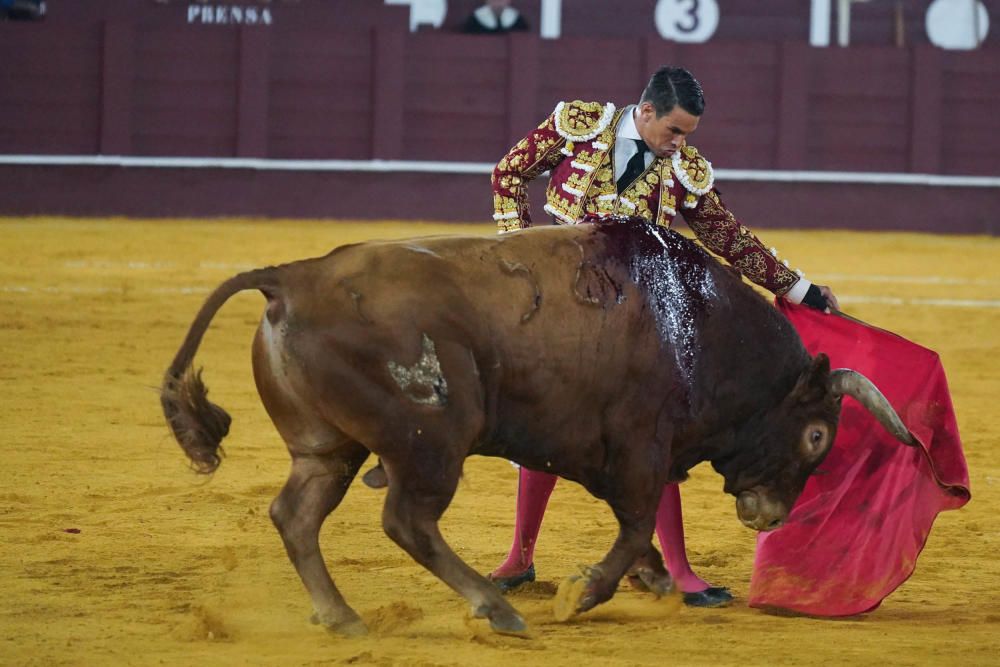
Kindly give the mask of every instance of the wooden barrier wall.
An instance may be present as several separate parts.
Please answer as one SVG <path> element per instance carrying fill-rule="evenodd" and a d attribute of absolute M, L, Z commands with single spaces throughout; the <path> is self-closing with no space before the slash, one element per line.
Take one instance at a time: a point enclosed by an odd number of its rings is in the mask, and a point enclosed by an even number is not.
<path fill-rule="evenodd" d="M 112 0 L 65 4 L 61 15 L 39 23 L 0 23 L 0 154 L 436 160 L 492 163 L 564 99 L 610 100 L 620 105 L 635 101 L 651 71 L 666 62 L 686 66 L 704 83 L 708 102 L 706 116 L 692 141 L 719 167 L 734 169 L 831 170 L 995 176 L 1000 172 L 1000 47 L 990 43 L 972 52 L 944 51 L 921 42 L 905 48 L 868 44 L 842 48 L 812 48 L 803 38 L 780 41 L 717 39 L 697 46 L 668 42 L 649 32 L 639 38 L 573 36 L 581 27 L 565 17 L 566 37 L 546 41 L 531 33 L 500 37 L 461 35 L 444 29 L 409 33 L 407 8 L 337 0 L 321 4 L 273 4 L 274 10 L 292 9 L 271 25 L 192 25 L 180 20 L 184 7 Z M 49 212 L 42 194 L 32 195 L 31 184 L 52 183 L 49 176 L 9 165 L 0 167 L 0 213 Z M 457 197 L 453 218 L 488 217 L 488 184 L 478 177 L 475 196 Z M 359 215 L 356 209 L 341 210 L 327 197 L 320 208 L 330 215 Z M 109 192 L 109 212 L 135 212 L 135 206 L 113 205 L 118 192 Z M 999 202 L 994 188 L 974 194 L 974 199 Z M 215 205 L 203 207 L 205 214 L 238 213 Z M 63 169 L 64 178 L 78 178 L 86 169 Z M 972 229 L 993 229 L 993 222 L 977 219 Z M 316 206 L 300 206 L 290 213 L 315 214 Z M 56 208 L 73 213 L 73 201 L 65 200 Z M 916 227 L 934 227 L 929 216 Z M 370 213 L 395 215 L 400 208 Z M 727 12 L 748 4 L 739 0 Z"/>
<path fill-rule="evenodd" d="M 847 49 L 814 49 L 802 42 L 717 42 L 689 47 L 649 37 L 639 40 L 566 38 L 544 41 L 530 34 L 499 38 L 381 28 L 338 33 L 316 28 L 168 26 L 107 21 L 82 27 L 0 24 L 0 57 L 5 64 L 0 82 L 0 154 L 82 154 L 493 161 L 543 118 L 559 100 L 581 98 L 628 104 L 636 99 L 649 73 L 662 63 L 678 63 L 694 71 L 705 87 L 708 104 L 702 127 L 691 140 L 720 165 L 731 168 L 835 170 L 996 175 L 1000 141 L 1000 49 L 950 53 L 925 45 L 904 49 L 864 46 Z"/>

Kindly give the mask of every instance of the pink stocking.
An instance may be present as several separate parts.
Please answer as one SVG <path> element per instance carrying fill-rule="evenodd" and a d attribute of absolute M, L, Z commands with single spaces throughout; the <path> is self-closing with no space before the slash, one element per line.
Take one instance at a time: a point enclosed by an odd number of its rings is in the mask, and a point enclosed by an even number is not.
<path fill-rule="evenodd" d="M 691 568 L 686 555 L 679 488 L 677 484 L 669 484 L 664 487 L 656 517 L 656 532 L 663 554 L 667 568 L 679 589 L 685 593 L 702 591 L 708 588 L 709 584 L 696 575 Z"/>
<path fill-rule="evenodd" d="M 508 577 L 523 573 L 533 562 L 534 549 L 548 500 L 557 480 L 557 476 L 547 473 L 534 471 L 520 467 L 514 540 L 506 560 L 491 574 L 495 577 Z"/>

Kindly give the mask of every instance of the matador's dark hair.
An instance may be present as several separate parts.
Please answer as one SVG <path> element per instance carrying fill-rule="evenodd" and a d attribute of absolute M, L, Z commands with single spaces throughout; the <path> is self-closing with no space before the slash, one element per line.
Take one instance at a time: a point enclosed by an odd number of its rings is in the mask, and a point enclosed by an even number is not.
<path fill-rule="evenodd" d="M 680 106 L 683 110 L 695 116 L 700 116 L 704 112 L 705 102 L 701 85 L 688 70 L 680 67 L 661 67 L 651 78 L 643 92 L 640 102 L 650 102 L 656 110 L 657 118 L 667 114 L 676 106 Z"/>

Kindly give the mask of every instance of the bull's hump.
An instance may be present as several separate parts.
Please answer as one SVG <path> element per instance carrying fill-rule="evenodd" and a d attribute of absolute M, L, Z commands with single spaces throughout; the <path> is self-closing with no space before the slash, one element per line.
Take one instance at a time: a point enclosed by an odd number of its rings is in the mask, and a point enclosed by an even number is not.
<path fill-rule="evenodd" d="M 669 301 L 694 301 L 704 307 L 717 296 L 716 275 L 720 266 L 703 249 L 677 232 L 654 225 L 638 218 L 611 218 L 593 224 L 594 233 L 601 239 L 602 252 L 608 261 L 621 263 L 629 268 L 630 275 L 636 282 L 656 289 L 657 296 Z"/>
<path fill-rule="evenodd" d="M 677 233 L 637 219 L 614 219 L 595 224 L 595 233 L 600 235 L 609 261 L 620 262 L 626 266 L 630 277 L 646 296 L 651 316 L 654 320 L 661 339 L 670 350 L 682 381 L 690 386 L 694 381 L 702 352 L 701 332 L 708 316 L 720 301 L 720 284 L 724 279 L 717 263 L 693 242 Z"/>

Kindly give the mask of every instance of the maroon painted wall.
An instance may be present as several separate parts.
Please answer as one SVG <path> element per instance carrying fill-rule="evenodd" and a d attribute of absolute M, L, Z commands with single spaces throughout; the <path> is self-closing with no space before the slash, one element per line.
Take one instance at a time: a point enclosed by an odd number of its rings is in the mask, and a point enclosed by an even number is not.
<path fill-rule="evenodd" d="M 49 18 L 39 23 L 0 23 L 0 154 L 38 154 L 443 160 L 492 163 L 564 98 L 634 102 L 650 72 L 665 62 L 688 66 L 702 81 L 709 101 L 705 118 L 693 141 L 719 168 L 837 170 L 997 176 L 1000 171 L 1000 47 L 995 24 L 984 47 L 972 52 L 942 51 L 913 36 L 902 49 L 887 45 L 879 30 L 889 3 L 862 3 L 854 6 L 855 45 L 847 49 L 808 46 L 808 2 L 780 0 L 782 19 L 762 13 L 758 0 L 727 0 L 717 36 L 704 45 L 683 45 L 661 40 L 651 22 L 654 0 L 636 0 L 627 13 L 602 0 L 564 1 L 562 39 L 542 40 L 532 33 L 503 37 L 465 36 L 446 29 L 408 33 L 408 9 L 374 0 L 246 0 L 240 5 L 271 9 L 271 25 L 188 25 L 188 12 L 199 3 L 142 0 L 90 0 L 86 3 L 52 3 Z M 181 206 L 189 193 L 129 203 L 105 184 L 156 181 L 141 169 L 126 177 L 116 169 L 2 167 L 0 171 L 0 213 L 45 212 L 51 197 L 63 197 L 53 208 L 73 213 L 66 191 L 84 194 L 64 179 L 84 179 L 98 198 L 80 209 L 100 214 L 101 192 L 109 213 L 144 211 L 155 201 L 162 215 L 199 214 L 195 204 Z M 449 192 L 451 219 L 488 216 L 489 188 L 473 178 L 326 174 L 300 176 L 308 184 L 370 182 L 376 184 L 478 183 L 476 191 Z M 205 178 L 253 189 L 255 181 L 301 193 L 289 175 L 202 170 L 166 183 Z M 286 213 L 335 216 L 361 214 L 349 195 L 317 198 L 324 204 L 287 203 Z M 235 201 L 256 201 L 257 194 L 232 190 L 228 207 L 203 200 L 204 214 L 251 213 Z M 420 211 L 436 209 L 435 191 L 397 192 L 401 201 L 419 201 Z M 452 27 L 476 3 L 454 0 L 446 24 Z M 889 224 L 862 206 L 848 225 Z M 919 16 L 919 36 L 927 1 L 904 1 L 908 22 Z M 999 203 L 996 187 L 963 197 L 966 201 Z M 539 0 L 519 2 L 537 26 Z M 836 186 L 782 186 L 811 193 L 836 191 Z M 924 211 L 915 228 L 936 227 L 934 215 Z M 405 215 L 405 209 L 381 200 L 378 211 Z M 293 200 L 283 190 L 270 190 L 276 202 Z M 982 229 L 975 210 L 968 210 L 972 229 Z M 752 191 L 758 186 L 737 183 L 734 189 Z M 13 191 L 38 183 L 39 191 Z"/>
<path fill-rule="evenodd" d="M 847 170 L 990 175 L 998 171 L 993 156 L 1000 153 L 1000 47 L 953 53 L 925 45 L 901 49 L 884 46 L 816 49 L 800 42 L 743 42 L 715 40 L 703 45 L 681 45 L 653 37 L 626 39 L 569 37 L 546 41 L 529 34 L 497 38 L 428 31 L 411 34 L 395 24 L 404 15 L 394 14 L 389 26 L 348 30 L 340 26 L 204 26 L 142 21 L 84 21 L 80 23 L 0 24 L 0 118 L 0 154 L 102 154 L 493 161 L 549 112 L 559 100 L 576 98 L 634 102 L 650 72 L 663 63 L 680 63 L 695 72 L 706 89 L 708 109 L 694 143 L 721 166 L 733 168 Z"/>

